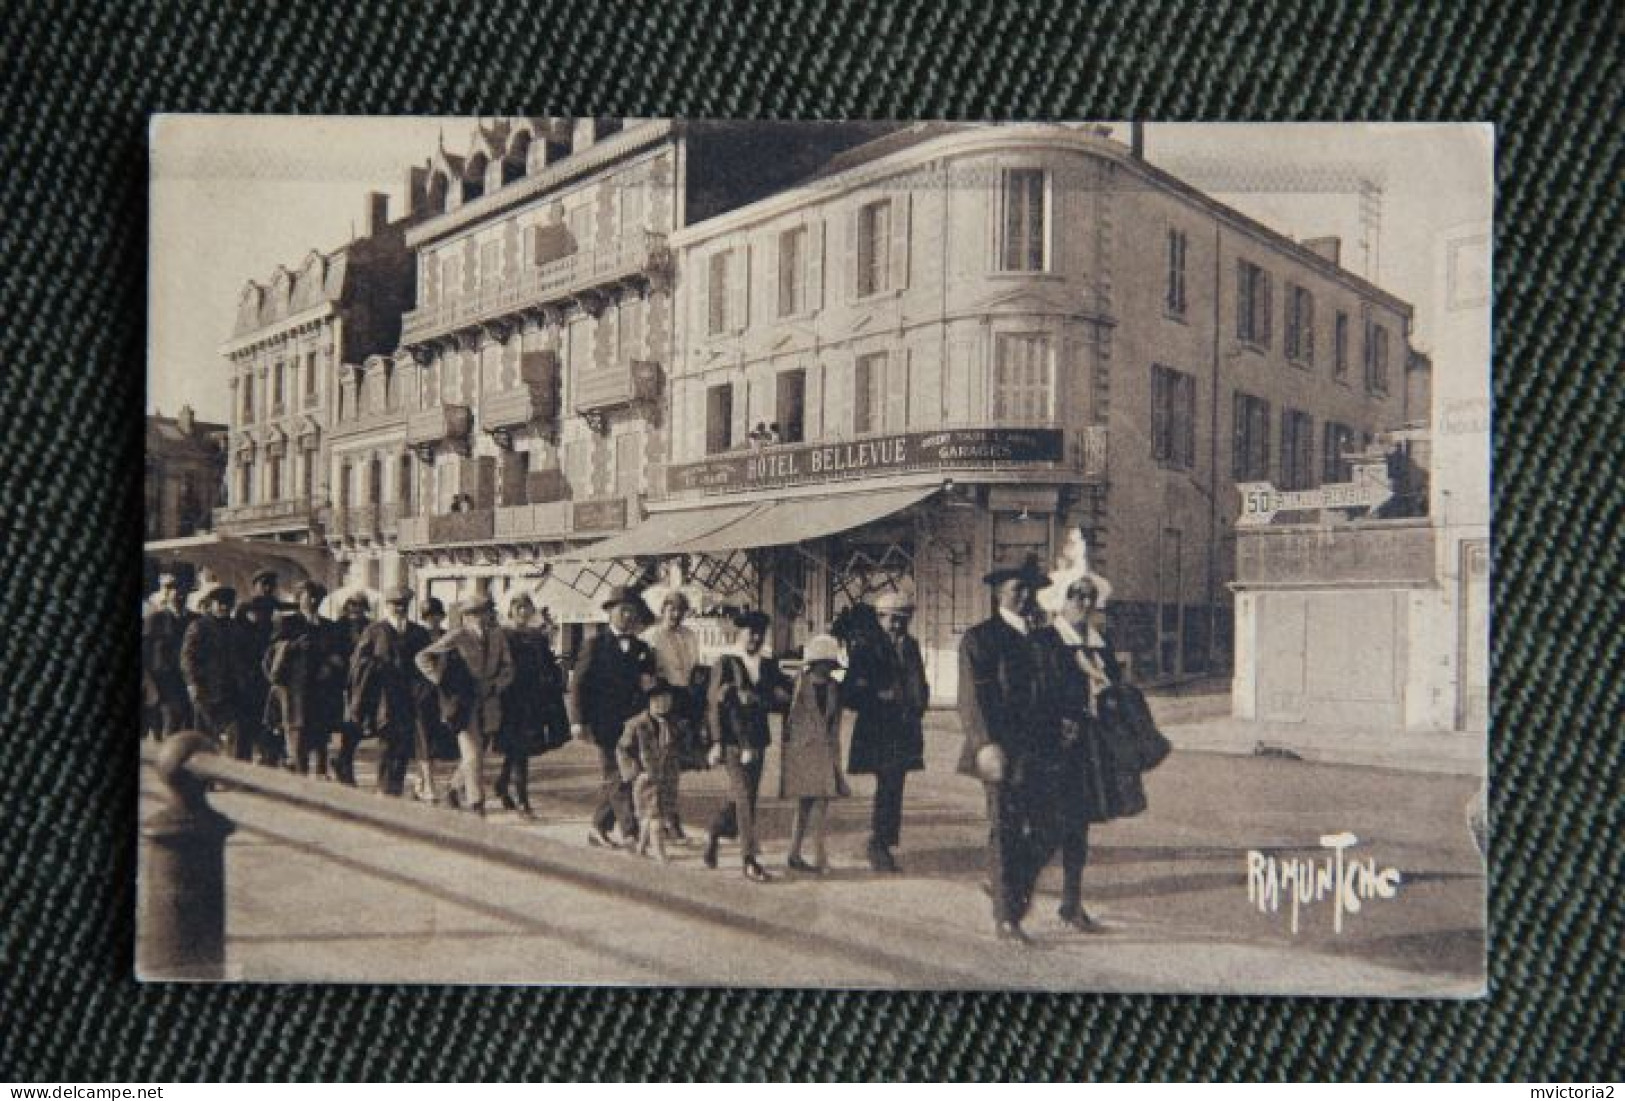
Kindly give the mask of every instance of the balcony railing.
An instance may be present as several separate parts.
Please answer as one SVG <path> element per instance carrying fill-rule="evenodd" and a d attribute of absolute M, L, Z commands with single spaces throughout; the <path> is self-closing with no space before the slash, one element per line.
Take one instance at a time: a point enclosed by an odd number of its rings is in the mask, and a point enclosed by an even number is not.
<path fill-rule="evenodd" d="M 467 511 L 430 516 L 428 522 L 427 542 L 435 545 L 490 541 L 495 537 L 495 509 L 476 509 Z"/>
<path fill-rule="evenodd" d="M 403 318 L 403 341 L 409 343 L 427 340 L 478 322 L 491 320 L 530 306 L 567 299 L 585 290 L 660 269 L 670 261 L 665 235 L 644 231 L 623 238 L 611 247 L 580 252 L 543 264 L 513 279 L 480 289 L 472 295 L 453 297 L 410 311 Z"/>
<path fill-rule="evenodd" d="M 373 540 L 396 531 L 400 520 L 401 506 L 399 502 L 388 502 L 384 504 L 355 506 L 333 509 L 327 525 L 327 536 L 330 542 L 340 538 L 352 540 Z"/>
<path fill-rule="evenodd" d="M 548 503 L 497 508 L 495 522 L 495 539 L 531 539 L 552 541 L 562 539 L 570 530 L 570 504 L 567 500 Z"/>
<path fill-rule="evenodd" d="M 367 411 L 361 414 L 334 420 L 331 424 L 329 430 L 334 437 L 342 437 L 382 428 L 403 426 L 408 422 L 409 416 L 403 403 L 398 402 L 392 407 Z"/>
<path fill-rule="evenodd" d="M 279 526 L 286 527 L 308 525 L 312 517 L 310 501 L 306 498 L 292 498 L 245 505 L 221 507 L 213 511 L 215 528 L 227 531 L 234 528 Z"/>
<path fill-rule="evenodd" d="M 1107 428 L 1102 425 L 1064 427 L 1051 423 L 1035 425 L 954 424 L 894 433 L 874 433 L 841 439 L 735 449 L 690 462 L 649 466 L 650 497 L 727 493 L 938 472 L 1024 472 L 1087 484 L 1103 483 L 1107 472 Z"/>

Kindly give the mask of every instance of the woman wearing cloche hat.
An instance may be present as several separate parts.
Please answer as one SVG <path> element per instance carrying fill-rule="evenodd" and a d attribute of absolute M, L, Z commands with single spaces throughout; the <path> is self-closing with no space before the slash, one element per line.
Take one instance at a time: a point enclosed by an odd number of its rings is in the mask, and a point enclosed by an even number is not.
<path fill-rule="evenodd" d="M 780 798 L 797 800 L 787 865 L 792 871 L 821 874 L 827 867 L 826 838 L 829 800 L 850 794 L 839 764 L 839 733 L 841 713 L 841 686 L 831 675 L 841 664 L 841 644 L 828 634 L 811 637 L 804 650 L 804 667 L 797 678 L 783 729 Z M 802 857 L 802 846 L 811 828 L 815 862 L 808 864 Z"/>

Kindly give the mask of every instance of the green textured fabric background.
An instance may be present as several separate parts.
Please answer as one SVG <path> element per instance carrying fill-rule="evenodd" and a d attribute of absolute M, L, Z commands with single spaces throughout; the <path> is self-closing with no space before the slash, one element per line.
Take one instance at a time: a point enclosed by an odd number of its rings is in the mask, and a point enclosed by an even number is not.
<path fill-rule="evenodd" d="M 24 0 L 4 16 L 1 316 L 7 329 L 0 404 L 5 623 L 0 691 L 0 1078 L 19 1081 L 305 1078 L 769 1077 L 774 1078 L 1517 1078 L 1583 1081 L 1623 1077 L 1620 925 L 1622 684 L 1620 540 L 1622 405 L 1622 23 L 1617 4 L 1010 4 L 927 7 L 702 2 L 636 5 L 341 3 L 131 3 Z M 150 111 L 463 113 L 521 109 L 562 114 L 1493 120 L 1500 126 L 1496 275 L 1497 524 L 1491 997 L 1472 1004 L 1189 998 L 478 989 L 140 988 L 132 981 L 135 737 L 146 233 L 145 129 Z"/>

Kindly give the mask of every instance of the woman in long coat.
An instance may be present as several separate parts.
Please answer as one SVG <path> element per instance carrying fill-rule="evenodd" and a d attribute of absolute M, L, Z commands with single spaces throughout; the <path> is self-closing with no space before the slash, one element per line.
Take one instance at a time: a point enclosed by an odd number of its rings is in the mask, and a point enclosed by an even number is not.
<path fill-rule="evenodd" d="M 1062 858 L 1063 881 L 1060 917 L 1065 924 L 1082 933 L 1102 930 L 1081 906 L 1081 877 L 1087 861 L 1089 826 L 1116 817 L 1114 790 L 1119 769 L 1100 721 L 1100 694 L 1121 681 L 1121 671 L 1109 644 L 1094 623 L 1099 587 L 1091 574 L 1057 581 L 1068 584 L 1053 622 L 1031 635 L 1044 709 L 1031 780 L 1038 829 L 1033 851 L 1034 877 L 1059 847 Z"/>
<path fill-rule="evenodd" d="M 564 704 L 564 678 L 544 629 L 534 625 L 537 610 L 530 595 L 520 593 L 509 602 L 510 625 L 505 632 L 513 663 L 513 680 L 502 694 L 502 720 L 495 737 L 496 747 L 505 755 L 494 789 L 502 805 L 526 818 L 534 817 L 528 795 L 529 761 L 531 755 L 546 753 L 570 741 L 569 723 Z"/>
<path fill-rule="evenodd" d="M 831 675 L 840 661 L 839 644 L 835 638 L 823 634 L 809 640 L 804 655 L 805 667 L 796 681 L 783 731 L 779 798 L 796 800 L 787 866 L 794 871 L 821 873 L 827 868 L 826 840 L 829 800 L 850 794 L 839 764 L 839 743 L 842 708 L 840 684 Z M 800 853 L 810 826 L 813 836 L 815 862 L 809 866 Z"/>

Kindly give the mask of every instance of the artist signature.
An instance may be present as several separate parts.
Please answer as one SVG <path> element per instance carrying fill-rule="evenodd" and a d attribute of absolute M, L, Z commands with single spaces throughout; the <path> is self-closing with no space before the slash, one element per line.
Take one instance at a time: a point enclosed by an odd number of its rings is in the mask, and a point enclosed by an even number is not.
<path fill-rule="evenodd" d="M 1248 900 L 1263 914 L 1279 913 L 1284 901 L 1290 906 L 1290 929 L 1296 935 L 1300 928 L 1300 910 L 1331 900 L 1334 932 L 1342 933 L 1345 916 L 1360 912 L 1364 903 L 1373 899 L 1394 899 L 1398 895 L 1402 877 L 1397 867 L 1379 867 L 1373 857 L 1358 857 L 1349 851 L 1359 844 L 1356 835 L 1347 832 L 1322 836 L 1318 843 L 1330 852 L 1320 857 L 1280 857 L 1251 849 L 1246 856 Z"/>

